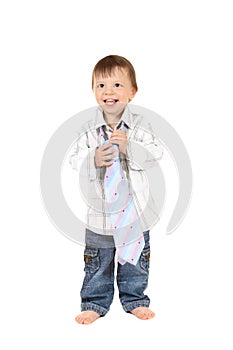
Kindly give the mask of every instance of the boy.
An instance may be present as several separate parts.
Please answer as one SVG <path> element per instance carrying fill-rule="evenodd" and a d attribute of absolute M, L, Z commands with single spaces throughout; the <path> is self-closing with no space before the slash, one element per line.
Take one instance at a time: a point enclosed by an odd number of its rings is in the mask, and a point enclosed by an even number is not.
<path fill-rule="evenodd" d="M 90 196 L 90 201 L 86 234 L 86 245 L 84 253 L 85 269 L 85 276 L 81 292 L 81 305 L 82 313 L 76 317 L 76 321 L 81 324 L 90 324 L 107 313 L 113 300 L 114 288 L 114 276 L 115 254 L 118 254 L 117 282 L 120 300 L 124 310 L 143 320 L 154 318 L 154 312 L 149 309 L 150 298 L 144 294 L 148 282 L 150 250 L 148 225 L 144 219 L 143 213 L 148 195 L 144 170 L 149 166 L 153 166 L 162 155 L 162 148 L 152 133 L 143 127 L 143 117 L 130 111 L 128 104 L 134 97 L 138 89 L 135 72 L 131 63 L 123 57 L 115 55 L 110 55 L 100 60 L 94 68 L 92 76 L 92 88 L 97 102 L 99 106 L 92 121 L 78 139 L 75 152 L 71 157 L 71 165 L 77 169 L 83 159 L 87 159 L 87 173 L 88 181 L 98 187 L 98 191 Z M 142 148 L 147 152 L 140 161 L 136 159 Z M 108 181 L 111 187 L 115 186 L 112 193 L 108 190 Z M 118 201 L 113 199 L 114 195 L 118 197 Z M 120 221 L 126 217 L 124 224 Z M 99 200 L 101 205 L 95 205 Z"/>

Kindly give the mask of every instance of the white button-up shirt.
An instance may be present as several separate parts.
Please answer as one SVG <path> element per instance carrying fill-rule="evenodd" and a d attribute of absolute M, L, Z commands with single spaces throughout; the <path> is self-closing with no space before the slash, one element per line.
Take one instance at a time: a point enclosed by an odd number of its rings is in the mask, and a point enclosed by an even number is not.
<path fill-rule="evenodd" d="M 158 218 L 154 201 L 151 197 L 149 185 L 146 173 L 147 169 L 153 167 L 162 156 L 163 149 L 160 143 L 156 138 L 151 126 L 141 115 L 131 111 L 129 106 L 127 106 L 118 125 L 123 121 L 126 126 L 126 133 L 128 141 L 127 152 L 127 157 L 120 153 L 120 162 L 131 187 L 134 201 L 138 214 L 141 220 L 143 231 L 150 229 L 152 225 Z M 106 167 L 96 167 L 94 162 L 95 150 L 102 144 L 99 135 L 99 127 L 102 126 L 109 137 L 113 131 L 105 122 L 101 108 L 97 107 L 95 113 L 83 127 L 79 134 L 70 157 L 70 163 L 73 169 L 77 170 L 79 174 L 79 182 L 83 193 L 85 193 L 87 206 L 87 228 L 97 233 L 111 235 L 113 234 L 110 217 L 104 199 L 104 192 L 103 181 Z"/>

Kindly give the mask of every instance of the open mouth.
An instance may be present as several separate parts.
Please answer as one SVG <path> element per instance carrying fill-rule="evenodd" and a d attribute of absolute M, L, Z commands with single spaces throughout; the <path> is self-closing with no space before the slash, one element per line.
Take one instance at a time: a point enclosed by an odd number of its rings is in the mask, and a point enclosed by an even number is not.
<path fill-rule="evenodd" d="M 118 102 L 118 100 L 116 99 L 105 99 L 104 102 L 106 105 L 111 106 Z"/>

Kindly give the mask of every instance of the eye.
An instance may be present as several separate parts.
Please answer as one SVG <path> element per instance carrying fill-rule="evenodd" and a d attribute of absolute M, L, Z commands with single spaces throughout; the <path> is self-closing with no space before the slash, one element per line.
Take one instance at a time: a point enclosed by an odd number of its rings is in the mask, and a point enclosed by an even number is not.
<path fill-rule="evenodd" d="M 101 83 L 96 86 L 99 88 L 103 88 L 105 86 L 103 85 L 105 84 Z"/>
<path fill-rule="evenodd" d="M 123 86 L 119 83 L 115 83 L 114 87 L 115 86 L 116 87 L 120 87 Z"/>

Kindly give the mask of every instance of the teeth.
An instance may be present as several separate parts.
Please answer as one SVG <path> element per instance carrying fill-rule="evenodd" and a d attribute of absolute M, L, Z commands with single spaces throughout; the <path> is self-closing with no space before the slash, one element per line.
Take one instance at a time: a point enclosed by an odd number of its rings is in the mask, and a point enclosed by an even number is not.
<path fill-rule="evenodd" d="M 103 101 L 107 104 L 113 104 L 117 102 L 119 100 L 111 99 L 107 99 Z"/>

